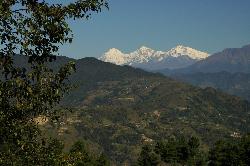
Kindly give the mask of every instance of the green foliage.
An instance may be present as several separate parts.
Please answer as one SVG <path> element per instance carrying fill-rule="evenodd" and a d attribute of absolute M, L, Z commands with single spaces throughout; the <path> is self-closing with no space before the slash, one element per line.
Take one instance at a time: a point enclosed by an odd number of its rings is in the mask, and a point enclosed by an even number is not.
<path fill-rule="evenodd" d="M 248 135 L 238 140 L 224 140 L 218 141 L 210 151 L 209 154 L 209 165 L 212 166 L 238 166 L 245 166 L 249 165 L 250 153 L 249 154 L 250 148 L 250 136 Z"/>
<path fill-rule="evenodd" d="M 246 135 L 242 138 L 228 139 L 223 139 L 215 143 L 213 147 L 209 150 L 209 155 L 201 150 L 198 139 L 194 137 L 186 141 L 183 137 L 179 137 L 176 139 L 172 138 L 161 142 L 159 142 L 154 145 L 148 146 L 150 145 L 145 145 L 142 149 L 139 157 L 137 163 L 143 163 L 140 165 L 146 165 L 145 163 L 149 163 L 148 165 L 156 165 L 160 163 L 164 165 L 163 162 L 167 165 L 175 165 L 206 166 L 206 165 L 213 166 L 249 166 L 249 159 L 250 139 L 250 135 Z M 157 160 L 157 164 L 151 164 L 155 161 L 152 154 L 159 155 L 161 160 Z"/>
<path fill-rule="evenodd" d="M 59 69 L 56 73 L 45 65 L 45 62 L 51 61 L 55 59 L 59 48 L 59 45 L 68 42 L 72 39 L 70 33 L 70 29 L 67 24 L 66 20 L 70 18 L 85 18 L 89 17 L 90 12 L 99 12 L 102 6 L 107 4 L 102 0 L 76 1 L 66 6 L 59 4 L 49 4 L 44 1 L 14 0 L 10 1 L 5 0 L 0 3 L 0 33 L 1 39 L 0 62 L 0 67 L 2 75 L 0 85 L 0 92 L 1 120 L 5 121 L 16 120 L 26 121 L 43 114 L 48 114 L 54 104 L 59 102 L 67 88 L 65 81 L 71 73 L 75 70 L 74 63 L 70 62 Z M 13 65 L 13 57 L 19 54 L 27 56 L 32 71 L 27 72 L 27 68 L 17 67 Z"/>
<path fill-rule="evenodd" d="M 31 0 L 2 0 L 0 3 L 0 37 L 1 41 L 0 52 L 0 132 L 0 165 L 60 165 L 60 158 L 62 154 L 62 146 L 57 140 L 51 141 L 42 137 L 40 132 L 34 119 L 40 116 L 46 116 L 51 117 L 55 111 L 54 106 L 59 103 L 65 93 L 69 90 L 70 86 L 67 81 L 71 73 L 75 71 L 75 66 L 74 62 L 70 62 L 55 71 L 48 67 L 47 63 L 54 61 L 58 52 L 60 45 L 67 43 L 71 43 L 73 35 L 66 20 L 80 18 L 87 19 L 92 12 L 100 12 L 102 8 L 108 4 L 103 0 L 98 0 L 74 1 L 68 5 L 56 4 L 54 3 L 50 4 L 45 1 Z M 17 66 L 13 63 L 13 59 L 18 55 L 27 57 L 28 66 Z"/>
<path fill-rule="evenodd" d="M 110 163 L 109 159 L 106 157 L 107 156 L 102 153 L 97 160 L 96 163 L 97 166 L 109 166 L 110 164 Z"/>
<path fill-rule="evenodd" d="M 249 159 L 250 155 L 249 151 L 250 147 L 250 135 L 246 135 L 243 138 L 225 139 L 220 140 L 214 144 L 213 148 L 211 148 L 207 156 L 207 153 L 202 151 L 199 145 L 199 141 L 196 137 L 192 137 L 188 140 L 184 139 L 183 137 L 173 138 L 163 141 L 155 143 L 157 144 L 143 146 L 139 157 L 137 161 L 138 165 L 157 165 L 160 163 L 164 165 L 177 165 L 200 166 L 207 166 L 205 165 L 214 166 L 249 166 Z M 158 155 L 157 159 L 154 157 Z"/>
<path fill-rule="evenodd" d="M 159 142 L 155 145 L 155 152 L 161 156 L 161 160 L 165 162 L 165 163 L 172 164 L 191 165 L 196 165 L 196 164 L 200 165 L 204 165 L 204 161 L 200 161 L 204 155 L 202 151 L 200 149 L 200 144 L 198 138 L 192 137 L 188 140 L 182 137 L 176 138 L 178 139 L 171 138 L 165 141 Z"/>
<path fill-rule="evenodd" d="M 86 148 L 84 142 L 80 141 L 77 141 L 72 147 L 69 153 L 68 157 L 71 164 L 78 166 L 87 166 L 85 165 L 94 166 L 106 166 L 110 165 L 109 161 L 105 155 L 103 154 L 102 154 L 97 157 L 93 155 L 92 156 Z"/>
<path fill-rule="evenodd" d="M 241 161 L 240 160 L 240 151 L 239 147 L 235 144 L 228 142 L 224 141 L 220 141 L 216 143 L 214 149 L 211 150 L 210 155 L 210 164 L 208 165 L 217 165 L 215 166 L 224 165 L 230 166 L 233 165 L 242 165 Z"/>
<path fill-rule="evenodd" d="M 15 165 L 19 166 L 25 165 L 29 166 L 36 165 L 58 165 L 61 161 L 62 152 L 63 146 L 58 140 L 54 140 L 36 139 L 36 141 L 34 137 L 29 138 L 31 139 L 18 140 L 18 143 L 12 142 L 14 143 L 6 143 L 2 145 L 2 147 L 0 155 L 0 161 L 1 165 Z"/>
<path fill-rule="evenodd" d="M 160 156 L 154 152 L 151 146 L 150 145 L 146 145 L 144 146 L 143 146 L 139 157 L 137 163 L 140 166 L 157 166 L 160 162 Z"/>

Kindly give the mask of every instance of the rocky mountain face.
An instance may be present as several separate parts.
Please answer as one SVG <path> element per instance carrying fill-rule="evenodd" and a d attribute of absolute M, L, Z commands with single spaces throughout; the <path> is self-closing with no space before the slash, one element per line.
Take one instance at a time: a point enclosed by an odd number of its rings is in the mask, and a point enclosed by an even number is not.
<path fill-rule="evenodd" d="M 191 65 L 198 61 L 199 61 L 208 57 L 209 55 L 208 53 L 202 52 L 189 47 L 179 45 L 165 52 L 163 51 L 156 51 L 150 48 L 143 46 L 137 50 L 133 52 L 129 53 L 124 53 L 117 49 L 113 48 L 111 49 L 102 56 L 99 59 L 105 62 L 109 62 L 118 65 L 127 65 L 148 70 L 157 70 L 166 68 L 173 69 L 183 68 Z"/>

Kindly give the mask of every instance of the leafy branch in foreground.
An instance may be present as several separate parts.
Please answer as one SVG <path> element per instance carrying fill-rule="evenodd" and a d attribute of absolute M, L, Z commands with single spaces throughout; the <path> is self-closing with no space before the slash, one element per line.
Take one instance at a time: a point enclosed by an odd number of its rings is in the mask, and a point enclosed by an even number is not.
<path fill-rule="evenodd" d="M 0 82 L 0 163 L 15 165 L 32 164 L 43 165 L 47 162 L 39 160 L 49 154 L 46 149 L 50 143 L 46 139 L 41 137 L 40 132 L 33 119 L 39 116 L 51 116 L 55 111 L 54 107 L 62 98 L 64 93 L 68 91 L 69 87 L 67 80 L 69 76 L 75 69 L 75 64 L 71 62 L 62 67 L 56 72 L 45 65 L 55 60 L 61 45 L 72 42 L 73 36 L 72 32 L 67 22 L 70 19 L 88 19 L 93 12 L 100 12 L 103 7 L 108 7 L 106 1 L 102 0 L 83 0 L 74 1 L 67 5 L 59 4 L 54 3 L 50 4 L 45 1 L 33 0 L 2 0 L 0 3 L 0 37 L 1 41 L 0 50 L 0 72 L 1 70 Z M 14 60 L 14 56 L 27 57 L 28 63 L 28 68 L 15 66 Z"/>

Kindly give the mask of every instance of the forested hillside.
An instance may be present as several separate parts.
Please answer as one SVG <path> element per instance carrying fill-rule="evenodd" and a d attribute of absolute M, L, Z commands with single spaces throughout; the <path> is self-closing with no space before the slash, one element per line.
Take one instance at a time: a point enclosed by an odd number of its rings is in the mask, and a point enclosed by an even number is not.
<path fill-rule="evenodd" d="M 64 99 L 63 106 L 72 107 L 71 113 L 63 111 L 62 125 L 56 130 L 61 138 L 62 136 L 70 146 L 72 140 L 82 139 L 87 140 L 93 145 L 99 147 L 116 162 L 121 163 L 126 161 L 129 162 L 134 162 L 139 153 L 141 145 L 146 142 L 153 142 L 173 136 L 177 137 L 182 136 L 186 137 L 195 136 L 199 138 L 202 142 L 202 146 L 206 149 L 218 140 L 224 138 L 239 137 L 250 131 L 250 106 L 248 102 L 241 99 L 216 90 L 212 88 L 201 89 L 187 84 L 176 81 L 158 74 L 154 74 L 126 66 L 122 67 L 108 63 L 102 62 L 93 58 L 84 58 L 76 62 L 77 69 L 76 73 L 72 75 L 71 81 L 77 85 L 73 91 Z M 45 127 L 54 135 L 55 129 L 49 125 Z"/>

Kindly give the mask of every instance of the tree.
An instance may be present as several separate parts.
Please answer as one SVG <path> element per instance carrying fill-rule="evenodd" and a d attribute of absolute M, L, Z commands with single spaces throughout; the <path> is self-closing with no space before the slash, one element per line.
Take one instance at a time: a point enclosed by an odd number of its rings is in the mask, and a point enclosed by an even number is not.
<path fill-rule="evenodd" d="M 48 148 L 48 140 L 41 138 L 40 132 L 33 119 L 39 116 L 50 116 L 56 111 L 55 106 L 61 99 L 70 86 L 67 80 L 69 76 L 75 69 L 74 63 L 71 62 L 61 67 L 58 71 L 54 71 L 45 65 L 55 60 L 61 45 L 67 43 L 71 43 L 73 38 L 73 34 L 67 22 L 70 19 L 88 19 L 93 12 L 100 12 L 104 7 L 108 7 L 106 0 L 80 0 L 74 1 L 67 5 L 53 3 L 49 4 L 44 0 L 0 0 L 0 37 L 1 41 L 0 50 L 0 69 L 1 73 L 0 80 L 0 162 L 6 165 L 32 165 L 35 161 L 36 165 L 44 165 L 44 163 L 37 154 Z M 29 68 L 15 66 L 13 59 L 16 56 L 27 57 Z"/>
<path fill-rule="evenodd" d="M 240 150 L 239 146 L 236 145 L 238 144 L 228 141 L 222 140 L 217 142 L 212 150 L 210 151 L 209 156 L 209 161 L 210 159 L 209 165 L 212 166 L 214 165 L 219 166 L 225 165 L 226 166 L 242 165 L 241 161 L 240 160 Z"/>
<path fill-rule="evenodd" d="M 180 138 L 170 138 L 166 140 L 158 142 L 155 144 L 153 150 L 147 149 L 143 149 L 142 152 L 138 160 L 138 161 L 142 160 L 140 158 L 144 158 L 149 159 L 153 157 L 147 157 L 151 155 L 147 155 L 149 154 L 154 154 L 159 156 L 161 160 L 161 162 L 172 165 L 205 165 L 206 163 L 205 156 L 204 158 L 204 153 L 200 150 L 200 146 L 199 139 L 195 137 L 192 137 L 188 140 L 183 137 L 178 137 Z M 140 157 L 142 156 L 147 156 L 145 157 Z"/>
<path fill-rule="evenodd" d="M 140 166 L 157 166 L 160 162 L 160 156 L 156 154 L 150 145 L 147 145 L 143 146 L 139 157 L 137 163 Z"/>
<path fill-rule="evenodd" d="M 242 149 L 242 151 L 241 155 L 242 159 L 246 165 L 250 163 L 250 134 L 248 134 L 244 136 L 241 140 L 240 145 Z"/>
<path fill-rule="evenodd" d="M 96 166 L 109 166 L 110 164 L 109 159 L 106 157 L 107 156 L 102 153 L 99 157 L 96 162 Z"/>
<path fill-rule="evenodd" d="M 88 149 L 86 147 L 84 142 L 82 141 L 77 141 L 72 147 L 68 155 L 67 156 L 67 160 L 65 161 L 67 164 L 71 164 L 79 166 L 83 166 L 87 165 L 92 166 L 106 166 L 110 165 L 109 161 L 105 155 L 103 154 L 99 155 L 99 156 L 89 153 Z"/>
<path fill-rule="evenodd" d="M 249 161 L 250 156 L 250 152 L 249 154 L 250 148 L 250 136 L 248 135 L 247 135 L 240 139 L 239 138 L 231 140 L 221 140 L 215 143 L 214 147 L 209 151 L 209 165 L 212 166 L 238 166 L 244 166 L 249 165 L 250 159 Z"/>

